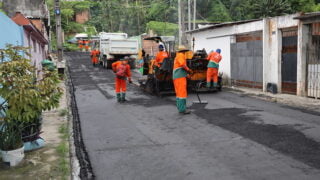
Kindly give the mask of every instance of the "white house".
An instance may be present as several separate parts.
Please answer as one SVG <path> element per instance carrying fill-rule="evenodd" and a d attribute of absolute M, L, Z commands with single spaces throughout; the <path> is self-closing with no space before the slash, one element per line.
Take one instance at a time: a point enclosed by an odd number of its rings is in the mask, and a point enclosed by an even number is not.
<path fill-rule="evenodd" d="M 205 48 L 209 52 L 218 48 L 222 49 L 222 54 L 223 58 L 220 67 L 220 72 L 224 72 L 224 79 L 228 84 L 262 89 L 267 92 L 268 86 L 277 88 L 278 92 L 294 94 L 305 96 L 320 97 L 320 69 L 311 68 L 320 61 L 318 56 L 319 46 L 320 25 L 316 25 L 320 23 L 320 13 L 305 14 L 307 15 L 295 14 L 254 20 L 225 23 L 209 26 L 191 31 L 186 32 L 190 39 L 195 38 L 195 50 Z M 311 94 L 309 89 L 317 90 Z M 311 59 L 316 62 L 310 63 Z"/>

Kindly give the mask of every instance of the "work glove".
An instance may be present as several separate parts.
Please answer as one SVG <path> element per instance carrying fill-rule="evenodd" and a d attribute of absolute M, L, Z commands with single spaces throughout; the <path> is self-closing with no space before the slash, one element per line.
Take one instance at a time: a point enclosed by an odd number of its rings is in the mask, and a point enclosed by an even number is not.
<path fill-rule="evenodd" d="M 189 74 L 193 74 L 193 72 L 190 68 L 187 72 Z"/>

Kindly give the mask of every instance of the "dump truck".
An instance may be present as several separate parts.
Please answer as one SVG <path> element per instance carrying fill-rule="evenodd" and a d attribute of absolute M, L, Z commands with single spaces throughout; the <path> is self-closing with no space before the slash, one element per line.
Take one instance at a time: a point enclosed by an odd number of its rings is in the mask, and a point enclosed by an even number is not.
<path fill-rule="evenodd" d="M 100 43 L 99 48 L 101 53 L 100 58 L 100 63 L 104 68 L 111 69 L 113 63 L 125 57 L 126 56 L 130 57 L 130 59 L 129 63 L 131 67 L 131 68 L 135 68 L 135 61 L 139 51 L 139 47 L 138 40 L 128 39 L 128 35 L 125 33 L 110 33 L 102 32 L 99 34 L 100 38 Z"/>

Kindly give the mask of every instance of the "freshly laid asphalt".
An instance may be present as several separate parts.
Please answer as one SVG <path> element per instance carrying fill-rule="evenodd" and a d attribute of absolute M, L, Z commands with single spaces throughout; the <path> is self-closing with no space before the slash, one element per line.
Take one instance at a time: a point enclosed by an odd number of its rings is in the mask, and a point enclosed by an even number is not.
<path fill-rule="evenodd" d="M 75 94 L 81 125 L 83 139 L 96 179 L 107 180 L 198 180 L 258 180 L 262 179 L 279 180 L 316 180 L 320 179 L 320 118 L 319 114 L 306 111 L 275 103 L 269 102 L 238 94 L 226 89 L 219 93 L 200 94 L 201 98 L 208 101 L 208 105 L 196 104 L 191 103 L 197 99 L 194 94 L 189 94 L 188 103 L 193 113 L 189 115 L 181 115 L 177 113 L 174 96 L 158 97 L 147 94 L 135 85 L 129 84 L 127 96 L 129 101 L 123 104 L 117 103 L 115 99 L 114 86 L 114 76 L 112 71 L 92 66 L 88 54 L 82 53 L 66 53 L 71 78 L 75 87 Z"/>

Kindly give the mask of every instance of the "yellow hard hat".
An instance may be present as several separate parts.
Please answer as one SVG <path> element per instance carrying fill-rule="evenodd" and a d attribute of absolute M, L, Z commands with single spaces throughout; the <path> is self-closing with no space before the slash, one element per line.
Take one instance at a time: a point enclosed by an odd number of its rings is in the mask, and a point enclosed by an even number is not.
<path fill-rule="evenodd" d="M 179 49 L 176 51 L 181 52 L 189 51 L 189 49 L 188 49 L 183 45 L 179 45 L 178 48 Z"/>

